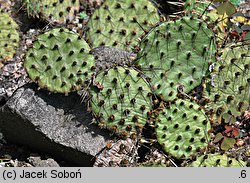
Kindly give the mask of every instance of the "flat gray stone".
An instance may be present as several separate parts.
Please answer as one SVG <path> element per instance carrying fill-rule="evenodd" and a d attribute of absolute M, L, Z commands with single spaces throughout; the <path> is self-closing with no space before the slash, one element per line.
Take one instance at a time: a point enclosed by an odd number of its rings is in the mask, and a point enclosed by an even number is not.
<path fill-rule="evenodd" d="M 0 112 L 0 128 L 6 140 L 16 144 L 27 146 L 32 150 L 38 150 L 45 153 L 49 153 L 53 158 L 71 162 L 79 166 L 92 166 L 95 159 L 94 157 L 104 148 L 109 139 L 109 134 L 107 131 L 99 129 L 97 125 L 92 123 L 93 116 L 87 110 L 86 104 L 80 102 L 81 98 L 76 93 L 72 93 L 67 96 L 60 94 L 50 94 L 44 90 L 40 90 L 36 91 L 37 86 L 31 85 L 25 85 L 25 86 L 17 90 L 13 95 L 1 109 Z"/>

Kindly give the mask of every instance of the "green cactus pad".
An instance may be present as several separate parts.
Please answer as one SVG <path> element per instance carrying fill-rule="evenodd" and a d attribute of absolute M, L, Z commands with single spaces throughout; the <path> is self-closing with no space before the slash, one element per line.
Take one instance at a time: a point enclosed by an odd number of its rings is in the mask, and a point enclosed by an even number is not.
<path fill-rule="evenodd" d="M 27 51 L 24 66 L 28 74 L 31 79 L 37 81 L 41 88 L 47 88 L 50 92 L 67 93 L 80 89 L 87 84 L 87 80 L 90 79 L 95 69 L 95 60 L 93 56 L 89 53 L 90 49 L 87 43 L 83 40 L 75 33 L 63 28 L 56 28 L 42 34 L 38 36 L 32 47 Z"/>
<path fill-rule="evenodd" d="M 59 23 L 65 23 L 67 19 L 71 20 L 75 17 L 75 13 L 79 11 L 79 9 L 80 5 L 79 0 L 26 0 L 24 1 L 28 14 L 29 15 L 35 17 L 46 19 L 46 20 Z"/>
<path fill-rule="evenodd" d="M 231 122 L 235 122 L 235 117 L 240 116 L 245 110 L 249 110 L 250 106 L 250 51 L 248 47 L 241 44 L 232 45 L 222 50 L 222 55 L 219 59 L 214 70 L 214 76 L 211 80 L 207 88 L 209 92 L 208 98 L 212 101 L 208 104 L 207 108 L 213 112 L 216 121 L 221 122 L 223 119 L 225 123 Z"/>
<path fill-rule="evenodd" d="M 138 38 L 147 30 L 152 26 L 156 24 L 160 19 L 156 9 L 150 1 L 146 0 L 126 0 L 128 1 L 118 0 L 115 1 L 111 0 L 106 0 L 102 6 L 94 12 L 88 24 L 89 29 L 87 33 L 87 38 L 90 43 L 95 47 L 102 46 L 111 46 L 121 48 L 130 51 L 138 42 Z"/>
<path fill-rule="evenodd" d="M 12 58 L 16 52 L 17 47 L 18 49 L 19 43 L 19 33 L 17 32 L 18 26 L 10 16 L 2 10 L 0 8 L 0 69 L 3 63 L 3 62 Z"/>
<path fill-rule="evenodd" d="M 204 112 L 200 107 L 200 106 L 195 103 L 179 99 L 173 104 L 171 104 L 169 108 L 165 108 L 162 112 L 160 112 L 157 120 L 156 121 L 156 133 L 158 142 L 162 145 L 165 152 L 169 154 L 178 159 L 185 158 L 189 157 L 198 151 L 206 147 L 210 138 L 208 134 L 208 131 L 211 127 L 209 122 Z"/>
<path fill-rule="evenodd" d="M 156 93 L 161 96 L 164 100 L 173 100 L 179 91 L 187 93 L 196 87 L 201 84 L 202 78 L 205 76 L 209 66 L 209 63 L 214 61 L 215 48 L 213 32 L 208 29 L 206 24 L 196 18 L 184 17 L 182 19 L 170 22 L 163 23 L 157 27 L 147 36 L 143 40 L 141 46 L 141 51 L 138 57 L 140 58 L 137 62 L 138 67 L 145 73 L 152 85 Z"/>
<path fill-rule="evenodd" d="M 138 131 L 140 131 L 145 124 L 147 119 L 147 113 L 151 108 L 151 91 L 148 85 L 142 77 L 140 73 L 133 69 L 125 68 L 121 67 L 117 67 L 107 71 L 103 71 L 99 74 L 97 76 L 94 82 L 96 86 L 91 90 L 92 97 L 91 106 L 92 110 L 95 114 L 98 119 L 99 125 L 101 127 L 109 129 L 122 136 L 122 137 L 126 137 L 130 135 L 136 135 Z"/>
<path fill-rule="evenodd" d="M 193 167 L 242 167 L 246 166 L 246 163 L 244 161 L 240 160 L 236 160 L 235 158 L 231 158 L 224 154 L 223 155 L 217 154 L 209 154 L 205 155 L 198 157 L 196 161 L 192 162 L 190 166 Z"/>

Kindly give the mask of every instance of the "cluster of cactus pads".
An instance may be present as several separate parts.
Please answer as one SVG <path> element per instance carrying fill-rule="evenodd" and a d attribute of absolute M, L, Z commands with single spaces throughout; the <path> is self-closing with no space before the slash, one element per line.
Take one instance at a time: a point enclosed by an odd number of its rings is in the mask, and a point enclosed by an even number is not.
<path fill-rule="evenodd" d="M 9 14 L 0 9 L 0 69 L 2 66 L 3 62 L 12 58 L 16 52 L 17 47 L 18 49 L 19 43 L 19 34 L 17 30 L 18 29 L 18 25 L 16 23 L 9 15 Z"/>
<path fill-rule="evenodd" d="M 127 137 L 140 138 L 146 123 L 150 124 L 152 118 L 157 141 L 166 153 L 179 160 L 187 159 L 206 151 L 211 138 L 208 132 L 212 127 L 210 122 L 215 120 L 219 123 L 233 119 L 240 115 L 249 108 L 250 99 L 249 48 L 241 44 L 229 45 L 222 49 L 215 42 L 216 34 L 200 16 L 212 2 L 208 1 L 185 1 L 185 15 L 168 21 L 160 22 L 160 17 L 157 9 L 151 1 L 145 0 L 106 0 L 93 14 L 87 25 L 86 41 L 77 34 L 66 28 L 55 28 L 44 32 L 38 35 L 25 54 L 24 66 L 30 78 L 38 83 L 39 87 L 46 88 L 51 92 L 66 94 L 84 89 L 91 96 L 89 101 L 90 107 L 100 127 L 110 130 L 121 137 Z M 28 14 L 34 17 L 41 18 L 51 22 L 65 23 L 75 16 L 80 6 L 80 0 L 24 0 Z M 0 62 L 12 57 L 18 45 L 19 37 L 16 31 L 17 26 L 7 14 L 0 11 Z M 229 158 L 225 155 L 212 155 L 208 154 L 200 157 L 189 166 L 245 166 L 244 162 Z M 190 100 L 192 92 L 199 86 L 205 83 L 208 101 L 204 107 L 200 106 L 196 99 Z M 161 164 L 150 164 L 147 166 L 164 166 Z M 108 57 L 111 51 L 115 55 L 111 58 Z M 214 71 L 210 72 L 211 65 L 215 66 Z M 164 103 L 163 107 L 157 108 L 159 103 Z M 132 49 L 136 53 L 131 53 Z"/>

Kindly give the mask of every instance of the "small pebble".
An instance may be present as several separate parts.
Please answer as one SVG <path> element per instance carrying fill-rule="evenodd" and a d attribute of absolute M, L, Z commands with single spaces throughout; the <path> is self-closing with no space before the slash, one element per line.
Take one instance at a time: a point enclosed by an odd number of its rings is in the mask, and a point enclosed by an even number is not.
<path fill-rule="evenodd" d="M 244 145 L 245 143 L 242 139 L 238 139 L 236 143 L 237 146 L 240 147 Z"/>

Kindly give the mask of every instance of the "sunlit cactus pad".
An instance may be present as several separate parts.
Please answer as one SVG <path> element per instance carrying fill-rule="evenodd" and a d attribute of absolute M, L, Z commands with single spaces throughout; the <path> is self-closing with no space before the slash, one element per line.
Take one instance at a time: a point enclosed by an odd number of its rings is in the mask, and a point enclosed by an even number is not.
<path fill-rule="evenodd" d="M 17 30 L 18 29 L 18 25 L 16 23 L 9 15 L 2 10 L 0 8 L 0 69 L 2 66 L 3 62 L 12 58 L 16 52 L 17 49 L 19 45 L 19 34 Z"/>
<path fill-rule="evenodd" d="M 65 23 L 67 19 L 72 20 L 75 16 L 75 15 L 79 10 L 80 5 L 79 0 L 24 0 L 28 14 L 31 16 L 45 19 L 49 21 L 60 23 Z"/>
<path fill-rule="evenodd" d="M 183 92 L 187 93 L 196 87 L 201 84 L 202 79 L 208 71 L 209 63 L 214 62 L 215 49 L 213 32 L 209 29 L 208 29 L 206 24 L 198 19 L 190 17 L 183 17 L 180 19 L 175 21 L 165 22 L 154 29 L 149 35 L 144 38 L 140 47 L 141 51 L 139 55 L 140 58 L 137 62 L 138 66 L 145 74 L 152 85 L 156 93 L 165 100 L 173 100 L 179 92 Z"/>
<path fill-rule="evenodd" d="M 156 121 L 156 133 L 158 142 L 162 145 L 165 152 L 169 154 L 178 159 L 187 158 L 199 151 L 207 146 L 208 142 L 210 139 L 208 132 L 211 126 L 204 112 L 200 107 L 200 106 L 193 102 L 187 101 L 179 99 L 172 104 L 167 108 L 160 112 L 158 117 Z"/>
<path fill-rule="evenodd" d="M 209 110 L 213 111 L 214 116 L 216 121 L 221 122 L 222 120 L 227 123 L 229 122 L 233 123 L 236 121 L 236 117 L 241 115 L 245 110 L 249 110 L 250 106 L 250 51 L 248 47 L 241 44 L 234 45 L 228 45 L 228 47 L 222 50 L 222 55 L 217 63 L 213 73 L 214 75 L 210 82 L 210 87 L 206 88 L 209 90 L 209 94 L 208 98 L 212 101 L 207 105 Z"/>
<path fill-rule="evenodd" d="M 124 137 L 131 135 L 137 135 L 137 132 L 140 132 L 145 124 L 147 119 L 147 113 L 151 108 L 151 91 L 148 85 L 142 77 L 140 73 L 133 69 L 122 67 L 118 67 L 105 71 L 98 74 L 94 82 L 96 86 L 91 90 L 92 97 L 91 106 L 92 110 L 95 114 L 98 119 L 99 125 L 100 127 L 109 129 L 118 134 Z"/>
<path fill-rule="evenodd" d="M 115 0 L 106 0 L 102 6 L 94 12 L 88 24 L 89 29 L 87 33 L 87 38 L 91 44 L 95 47 L 102 46 L 110 46 L 122 48 L 128 51 L 129 50 L 138 43 L 138 38 L 147 30 L 152 26 L 156 24 L 160 19 L 156 9 L 150 1 L 146 0 Z"/>
<path fill-rule="evenodd" d="M 87 43 L 83 40 L 75 33 L 63 28 L 56 28 L 37 36 L 37 40 L 33 43 L 33 47 L 27 51 L 24 65 L 26 70 L 28 74 L 31 79 L 37 81 L 41 88 L 46 88 L 52 92 L 64 93 L 68 93 L 72 91 L 79 90 L 88 84 L 87 80 L 91 79 L 95 69 L 95 60 L 93 56 L 89 53 L 90 49 Z"/>
<path fill-rule="evenodd" d="M 240 160 L 236 160 L 235 158 L 231 158 L 224 154 L 223 155 L 217 154 L 209 154 L 205 155 L 198 157 L 196 161 L 193 162 L 189 165 L 192 167 L 242 167 L 246 166 L 246 163 L 244 161 Z"/>

